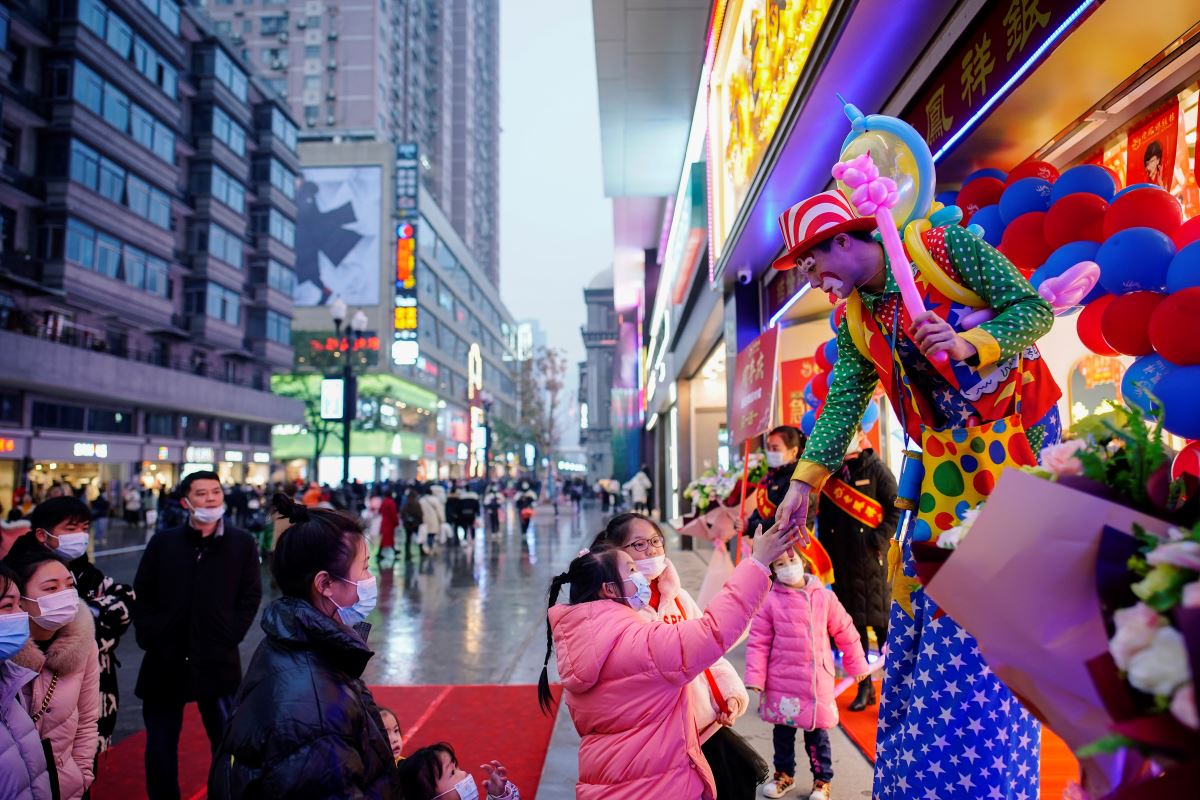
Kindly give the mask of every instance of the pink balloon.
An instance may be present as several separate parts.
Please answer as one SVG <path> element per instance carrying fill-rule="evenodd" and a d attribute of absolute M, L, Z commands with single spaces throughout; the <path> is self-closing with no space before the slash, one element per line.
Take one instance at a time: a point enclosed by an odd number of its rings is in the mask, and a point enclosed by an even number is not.
<path fill-rule="evenodd" d="M 963 330 L 968 330 L 993 319 L 996 315 L 995 309 L 989 308 L 981 308 L 964 315 L 960 320 L 960 325 Z"/>
<path fill-rule="evenodd" d="M 1083 261 L 1069 268 L 1059 275 L 1047 279 L 1040 284 L 1038 293 L 1051 304 L 1056 315 L 1061 315 L 1077 306 L 1092 289 L 1100 278 L 1100 266 L 1091 261 Z"/>

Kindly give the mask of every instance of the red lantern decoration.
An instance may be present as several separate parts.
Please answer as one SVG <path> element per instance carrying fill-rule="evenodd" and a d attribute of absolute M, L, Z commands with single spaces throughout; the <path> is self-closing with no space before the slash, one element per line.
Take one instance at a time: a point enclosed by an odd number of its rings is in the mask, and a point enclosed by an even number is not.
<path fill-rule="evenodd" d="M 1170 193 L 1158 188 L 1143 188 L 1130 191 L 1114 199 L 1104 217 L 1103 231 L 1105 239 L 1117 232 L 1132 227 L 1149 227 L 1159 230 L 1168 236 L 1172 236 L 1183 222 L 1183 210 L 1180 204 Z"/>
<path fill-rule="evenodd" d="M 972 215 L 981 208 L 998 203 L 1005 187 L 1004 183 L 996 178 L 988 177 L 982 177 L 973 180 L 961 188 L 956 200 L 956 204 L 962 211 L 964 216 L 962 222 L 963 226 L 968 224 Z"/>
<path fill-rule="evenodd" d="M 1186 246 L 1200 239 L 1200 217 L 1195 217 L 1183 223 L 1171 236 L 1177 249 L 1181 249 Z"/>
<path fill-rule="evenodd" d="M 811 385 L 814 396 L 823 403 L 827 396 L 829 389 L 829 382 L 830 372 L 821 372 L 811 380 Z"/>
<path fill-rule="evenodd" d="M 1161 357 L 1174 364 L 1182 366 L 1200 365 L 1200 338 L 1197 334 L 1197 322 L 1200 318 L 1200 287 L 1189 287 L 1175 292 L 1165 297 L 1154 310 L 1150 318 L 1148 334 L 1153 348 Z"/>
<path fill-rule="evenodd" d="M 1046 212 L 1030 212 L 1017 217 L 1006 227 L 998 249 L 1028 278 L 1034 270 L 1041 266 L 1053 251 L 1045 239 L 1043 233 Z"/>
<path fill-rule="evenodd" d="M 1138 291 L 1115 296 L 1104 310 L 1101 319 L 1101 331 L 1105 340 L 1109 346 L 1121 354 L 1133 356 L 1142 356 L 1153 352 L 1149 331 L 1150 318 L 1165 296 L 1157 292 L 1145 291 Z"/>
<path fill-rule="evenodd" d="M 1023 163 L 1009 172 L 1005 185 L 1010 185 L 1016 181 L 1024 178 L 1033 177 L 1039 178 L 1053 184 L 1060 176 L 1059 170 L 1047 162 L 1032 160 Z"/>
<path fill-rule="evenodd" d="M 1104 356 L 1114 356 L 1119 354 L 1112 348 L 1105 339 L 1101 327 L 1101 322 L 1104 311 L 1116 296 L 1105 294 L 1088 304 L 1082 309 L 1077 318 L 1077 332 L 1081 341 L 1091 352 Z"/>
<path fill-rule="evenodd" d="M 1100 196 L 1085 192 L 1078 192 L 1061 198 L 1051 206 L 1044 219 L 1044 239 L 1053 251 L 1068 243 L 1082 240 L 1100 242 L 1104 240 L 1103 223 L 1109 204 Z"/>

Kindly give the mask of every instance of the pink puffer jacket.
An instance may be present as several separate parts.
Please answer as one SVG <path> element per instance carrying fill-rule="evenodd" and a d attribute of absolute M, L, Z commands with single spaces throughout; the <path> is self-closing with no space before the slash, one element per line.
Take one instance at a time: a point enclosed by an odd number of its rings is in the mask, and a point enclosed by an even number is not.
<path fill-rule="evenodd" d="M 829 638 L 833 637 L 843 655 L 843 667 L 850 676 L 864 675 L 869 669 L 858 634 L 851 618 L 832 591 L 826 590 L 818 578 L 809 574 L 805 587 L 791 588 L 777 581 L 752 625 L 746 649 L 745 685 L 764 689 L 758 712 L 764 721 L 808 730 L 832 728 L 838 721 L 838 711 L 833 691 L 835 684 L 834 663 Z"/>
<path fill-rule="evenodd" d="M 677 570 L 668 558 L 664 572 L 652 582 L 659 594 L 657 610 L 648 606 L 638 612 L 644 619 L 675 624 L 682 621 L 701 618 L 703 612 L 690 594 L 682 587 Z M 703 674 L 688 683 L 688 694 L 696 720 L 700 741 L 705 742 L 720 727 L 716 720 L 720 710 L 707 676 Z M 732 708 L 736 709 L 735 718 L 741 716 L 748 707 L 749 697 L 740 676 L 726 658 L 719 658 L 709 670 L 718 690 Z"/>
<path fill-rule="evenodd" d="M 734 645 L 769 591 L 766 569 L 749 558 L 737 568 L 701 617 L 673 625 L 645 620 L 627 606 L 610 600 L 555 606 L 549 613 L 566 703 L 582 741 L 579 752 L 579 778 L 576 789 L 578 800 L 642 800 L 664 796 L 679 800 L 714 799 L 716 786 L 701 749 L 686 686 Z"/>
<path fill-rule="evenodd" d="M 31 716 L 39 712 L 53 681 L 54 690 L 45 712 L 35 724 L 39 735 L 49 740 L 57 769 L 60 795 L 65 800 L 80 799 L 94 780 L 94 763 L 99 743 L 97 724 L 100 707 L 99 684 L 99 660 L 92 616 L 88 607 L 81 602 L 75 619 L 57 631 L 45 655 L 31 638 L 12 659 L 13 663 L 37 672 L 37 676 L 25 690 Z"/>

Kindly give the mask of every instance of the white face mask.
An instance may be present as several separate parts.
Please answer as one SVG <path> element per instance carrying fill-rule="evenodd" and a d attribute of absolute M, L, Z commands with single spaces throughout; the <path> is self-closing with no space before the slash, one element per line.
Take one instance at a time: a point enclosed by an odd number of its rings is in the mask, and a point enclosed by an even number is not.
<path fill-rule="evenodd" d="M 59 546 L 52 548 L 54 552 L 68 561 L 72 561 L 86 553 L 89 537 L 85 531 L 77 533 L 63 533 L 56 536 Z"/>
<path fill-rule="evenodd" d="M 657 579 L 663 572 L 666 566 L 666 556 L 656 556 L 643 559 L 635 560 L 634 565 L 639 573 L 649 580 Z"/>
<path fill-rule="evenodd" d="M 766 461 L 769 468 L 775 469 L 783 465 L 783 453 L 776 451 L 766 451 Z"/>
<path fill-rule="evenodd" d="M 220 521 L 224 516 L 226 509 L 225 504 L 215 508 L 191 508 L 191 515 L 194 521 L 200 524 L 211 524 Z"/>
<path fill-rule="evenodd" d="M 775 568 L 777 579 L 786 584 L 799 584 L 805 582 L 805 567 L 801 564 L 794 563 Z"/>
<path fill-rule="evenodd" d="M 479 794 L 473 778 L 469 775 L 459 782 L 453 788 L 435 796 L 433 800 L 449 795 L 452 792 L 457 792 L 460 800 L 478 800 Z"/>
<path fill-rule="evenodd" d="M 372 575 L 360 581 L 352 581 L 342 578 L 338 579 L 356 586 L 357 598 L 354 604 L 345 608 L 337 606 L 336 602 L 331 600 L 338 609 L 339 616 L 345 625 L 352 628 L 359 623 L 364 621 L 376 606 L 377 600 L 377 586 L 375 577 Z"/>
<path fill-rule="evenodd" d="M 636 611 L 640 610 L 648 605 L 651 597 L 651 587 L 646 577 L 638 571 L 629 575 L 625 580 L 633 584 L 636 588 L 635 594 L 624 598 L 629 606 Z"/>
<path fill-rule="evenodd" d="M 74 619 L 77 614 L 79 599 L 76 589 L 71 586 L 63 590 L 42 597 L 36 600 L 27 597 L 23 599 L 37 604 L 39 610 L 37 615 L 31 615 L 31 621 L 43 630 L 50 631 L 56 631 Z"/>

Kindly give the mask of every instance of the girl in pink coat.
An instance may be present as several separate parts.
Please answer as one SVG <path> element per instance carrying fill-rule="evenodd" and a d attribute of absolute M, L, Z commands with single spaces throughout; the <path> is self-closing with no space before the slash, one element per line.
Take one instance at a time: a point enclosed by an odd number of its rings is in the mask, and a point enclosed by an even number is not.
<path fill-rule="evenodd" d="M 567 706 L 581 739 L 576 797 L 580 800 L 642 800 L 666 796 L 676 800 L 714 800 L 716 793 L 712 772 L 701 751 L 696 721 L 688 695 L 688 684 L 716 662 L 737 641 L 769 591 L 769 563 L 790 546 L 796 531 L 774 529 L 754 539 L 752 556 L 739 565 L 701 617 L 672 624 L 644 619 L 636 613 L 650 601 L 651 587 L 625 550 L 604 546 L 582 554 L 551 583 L 546 664 L 554 645 Z M 548 711 L 554 704 L 545 667 L 539 683 L 539 702 Z M 555 606 L 563 584 L 570 584 L 570 605 Z"/>
<path fill-rule="evenodd" d="M 792 549 L 770 564 L 775 580 L 771 593 L 754 620 L 747 643 L 745 680 L 747 689 L 761 693 L 759 712 L 761 719 L 774 725 L 774 778 L 763 787 L 764 797 L 779 798 L 794 789 L 796 729 L 804 729 L 804 741 L 814 780 L 810 800 L 829 800 L 833 776 L 831 750 L 827 730 L 838 723 L 838 711 L 834 695 L 835 673 L 830 641 L 831 635 L 842 654 L 845 672 L 861 680 L 869 674 L 869 667 L 851 617 L 831 591 L 826 590 L 818 577 L 807 571 L 807 562 Z"/>

